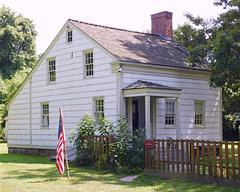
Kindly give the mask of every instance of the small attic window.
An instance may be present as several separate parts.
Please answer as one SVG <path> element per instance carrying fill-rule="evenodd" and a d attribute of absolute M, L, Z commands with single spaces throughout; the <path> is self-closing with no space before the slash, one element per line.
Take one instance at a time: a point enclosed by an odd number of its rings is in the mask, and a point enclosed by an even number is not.
<path fill-rule="evenodd" d="M 66 37 L 67 35 L 66 40 L 67 38 L 67 43 L 71 43 L 73 40 L 73 33 L 71 28 L 69 27 L 71 26 L 67 26 Z"/>

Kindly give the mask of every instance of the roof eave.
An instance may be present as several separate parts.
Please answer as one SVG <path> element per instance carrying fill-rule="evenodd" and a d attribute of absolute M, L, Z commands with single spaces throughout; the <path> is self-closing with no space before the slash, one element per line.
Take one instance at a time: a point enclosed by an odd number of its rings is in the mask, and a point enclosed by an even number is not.
<path fill-rule="evenodd" d="M 114 61 L 113 63 L 117 63 L 129 65 L 133 65 L 148 66 L 159 68 L 173 69 L 186 70 L 200 71 L 203 72 L 210 72 L 210 69 L 200 69 L 194 68 L 188 67 L 190 68 L 181 67 L 171 66 L 159 64 L 149 63 L 134 62 L 130 61 L 116 60 L 118 61 Z"/>

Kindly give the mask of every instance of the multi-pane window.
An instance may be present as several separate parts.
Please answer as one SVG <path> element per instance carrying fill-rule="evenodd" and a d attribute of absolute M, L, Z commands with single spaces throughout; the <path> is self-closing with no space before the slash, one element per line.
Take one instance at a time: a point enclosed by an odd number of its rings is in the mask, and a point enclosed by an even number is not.
<path fill-rule="evenodd" d="M 67 31 L 67 42 L 70 43 L 71 43 L 73 39 L 73 35 L 72 30 L 71 31 Z"/>
<path fill-rule="evenodd" d="M 175 125 L 175 102 L 171 101 L 166 101 L 165 106 L 166 107 L 165 112 L 165 125 Z"/>
<path fill-rule="evenodd" d="M 95 119 L 98 120 L 100 116 L 101 117 L 104 117 L 104 101 L 101 97 L 101 99 L 95 99 Z"/>
<path fill-rule="evenodd" d="M 86 77 L 91 76 L 93 76 L 93 53 L 92 51 L 90 52 L 85 53 L 85 75 Z"/>
<path fill-rule="evenodd" d="M 202 101 L 195 101 L 195 125 L 203 125 L 204 123 L 204 102 Z"/>
<path fill-rule="evenodd" d="M 56 61 L 54 60 L 50 60 L 52 61 L 48 61 L 49 65 L 49 72 L 48 70 L 49 76 L 49 82 L 52 83 L 50 82 L 55 82 L 56 80 Z"/>
<path fill-rule="evenodd" d="M 42 127 L 49 127 L 49 104 L 42 104 Z"/>

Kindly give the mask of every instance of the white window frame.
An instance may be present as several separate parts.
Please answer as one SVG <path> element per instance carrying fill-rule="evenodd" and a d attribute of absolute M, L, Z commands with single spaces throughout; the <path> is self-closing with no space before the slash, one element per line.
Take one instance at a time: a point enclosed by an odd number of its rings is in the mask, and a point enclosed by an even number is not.
<path fill-rule="evenodd" d="M 72 29 L 68 29 L 66 32 L 66 42 L 67 44 L 71 44 L 73 41 L 73 30 Z"/>
<path fill-rule="evenodd" d="M 176 128 L 176 100 L 172 99 L 166 99 L 165 102 L 165 115 L 164 120 L 165 128 Z M 174 116 L 173 117 L 172 121 L 171 119 L 169 119 L 167 120 L 168 115 L 170 117 Z M 168 120 L 168 122 L 173 121 L 173 124 L 169 124 L 165 123 L 167 122 Z M 171 106 L 168 106 L 169 105 Z"/>
<path fill-rule="evenodd" d="M 104 102 L 104 97 L 97 97 L 93 98 L 94 103 L 93 108 L 95 121 L 96 120 L 97 122 L 100 116 L 104 117 L 104 107 L 105 109 Z"/>
<path fill-rule="evenodd" d="M 201 100 L 195 100 L 194 103 L 194 124 L 196 128 L 204 128 L 205 126 L 205 101 Z"/>
<path fill-rule="evenodd" d="M 48 84 L 52 84 L 56 83 L 56 58 L 54 57 L 50 58 L 48 58 L 47 61 L 47 82 Z M 54 67 L 50 67 L 50 65 L 53 65 L 54 63 Z M 50 79 L 53 77 L 54 77 L 54 80 Z"/>
<path fill-rule="evenodd" d="M 87 50 L 83 52 L 84 56 L 83 59 L 84 57 L 84 62 L 83 60 L 84 66 L 84 77 L 86 78 L 90 78 L 94 77 L 94 56 L 93 49 L 89 50 Z"/>
<path fill-rule="evenodd" d="M 50 120 L 50 116 L 49 118 L 50 114 L 50 110 L 49 103 L 47 102 L 43 102 L 45 103 L 41 103 L 41 128 L 47 129 L 48 127 L 49 129 Z M 47 123 L 46 125 L 44 119 L 47 119 Z"/>

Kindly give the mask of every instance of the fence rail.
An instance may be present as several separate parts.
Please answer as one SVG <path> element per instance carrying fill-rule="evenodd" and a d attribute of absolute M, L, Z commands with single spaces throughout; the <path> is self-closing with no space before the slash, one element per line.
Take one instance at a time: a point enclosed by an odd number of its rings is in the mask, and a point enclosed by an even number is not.
<path fill-rule="evenodd" d="M 150 169 L 168 171 L 174 172 L 191 173 L 199 175 L 203 175 L 219 177 L 224 178 L 234 178 L 239 179 L 240 169 L 240 142 L 217 141 L 191 140 L 155 140 L 155 145 L 153 148 L 145 147 L 145 169 Z"/>
<path fill-rule="evenodd" d="M 93 159 L 95 161 L 97 161 L 100 155 L 105 154 L 107 154 L 111 152 L 111 145 L 114 141 L 114 137 L 112 136 L 81 136 L 80 138 L 83 143 L 87 143 L 90 147 L 92 151 Z"/>

